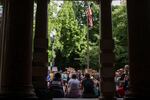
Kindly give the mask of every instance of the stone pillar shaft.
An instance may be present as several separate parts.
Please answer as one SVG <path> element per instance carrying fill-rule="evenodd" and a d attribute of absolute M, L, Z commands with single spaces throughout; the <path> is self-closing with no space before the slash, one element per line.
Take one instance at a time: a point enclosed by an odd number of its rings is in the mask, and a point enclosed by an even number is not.
<path fill-rule="evenodd" d="M 7 23 L 7 16 L 8 18 L 7 13 L 8 3 L 5 1 L 3 1 L 2 5 L 3 3 L 3 13 L 2 11 L 3 15 L 2 13 L 1 24 L 0 37 L 0 50 L 1 48 L 0 53 L 0 74 L 1 72 L 0 77 L 0 82 L 1 84 L 2 71 L 2 67 L 4 62 L 3 61 L 5 52 L 5 48 L 6 44 L 5 46 L 6 40 L 6 35 L 4 33 L 6 29 L 6 24 L 4 23 Z"/>
<path fill-rule="evenodd" d="M 149 55 L 150 49 L 150 45 L 146 44 L 150 42 L 149 36 L 150 32 L 150 18 L 149 14 L 150 6 L 149 0 L 142 1 L 142 2 L 135 0 L 127 0 L 127 5 L 128 23 L 128 28 L 129 46 L 129 66 L 130 64 L 129 71 L 130 82 L 129 87 L 130 91 L 128 95 L 126 95 L 130 98 L 147 97 L 149 97 L 150 89 L 150 79 L 147 77 L 150 76 L 150 65 L 149 61 L 150 53 Z"/>
<path fill-rule="evenodd" d="M 114 55 L 113 51 L 114 47 L 114 40 L 112 38 L 112 23 L 111 18 L 112 20 L 111 15 L 111 0 L 101 0 L 101 30 L 101 38 L 100 43 L 101 53 L 100 58 L 102 67 L 101 70 L 101 76 L 102 80 L 101 85 L 102 95 L 102 99 L 107 100 L 113 100 L 114 98 L 115 87 L 114 82 L 114 73 L 112 69 L 114 62 Z"/>
<path fill-rule="evenodd" d="M 21 99 L 31 99 L 35 98 L 35 95 L 33 91 L 32 82 L 32 28 L 33 22 L 32 24 L 33 12 L 33 1 L 31 0 L 5 0 L 5 4 L 7 5 L 4 12 L 6 15 L 4 19 L 5 20 L 4 27 L 5 43 L 3 47 L 3 51 L 5 48 L 5 50 L 2 62 L 2 69 L 1 76 L 2 74 L 1 83 L 0 98 L 5 99 L 11 98 L 12 99 L 20 98 Z"/>
<path fill-rule="evenodd" d="M 3 54 L 4 50 L 3 52 L 4 41 L 5 37 L 4 39 L 4 34 L 3 30 L 5 30 L 3 28 L 4 24 L 5 20 L 4 22 L 4 17 L 7 17 L 5 16 L 4 15 L 4 6 L 6 6 L 7 5 L 3 5 L 3 10 L 2 15 L 0 19 L 0 72 L 1 74 L 2 67 L 2 62 L 3 58 L 2 60 Z M 0 84 L 1 82 L 1 75 L 0 76 Z M 5 7 L 5 8 L 6 8 L 7 7 Z"/>
<path fill-rule="evenodd" d="M 47 87 L 47 83 L 46 79 L 48 70 L 48 51 L 47 53 L 48 47 L 48 35 L 47 37 L 48 31 L 48 26 L 47 28 L 48 18 L 47 14 L 48 10 L 48 0 L 37 0 L 37 4 L 36 17 L 35 32 L 34 43 L 34 51 L 32 66 L 33 64 L 33 79 L 34 87 L 36 91 L 38 97 L 42 99 L 44 98 L 42 94 L 44 94 L 41 92 L 46 91 Z M 44 95 L 46 96 L 46 92 Z"/>
<path fill-rule="evenodd" d="M 48 28 L 47 26 L 48 22 L 48 15 L 47 17 L 48 11 L 48 0 L 37 0 L 37 4 L 36 19 L 36 26 L 35 33 L 35 37 L 39 37 L 38 38 L 40 37 L 45 39 L 46 37 L 47 39 L 47 34 Z"/>

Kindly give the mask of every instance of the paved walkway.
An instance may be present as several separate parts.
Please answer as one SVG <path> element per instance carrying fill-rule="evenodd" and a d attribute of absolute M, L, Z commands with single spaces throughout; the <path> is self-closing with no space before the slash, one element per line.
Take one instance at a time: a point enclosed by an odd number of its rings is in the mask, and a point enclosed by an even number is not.
<path fill-rule="evenodd" d="M 55 98 L 52 100 L 100 100 L 97 98 Z M 123 100 L 123 98 L 119 98 L 116 100 Z"/>
<path fill-rule="evenodd" d="M 90 99 L 82 98 L 55 98 L 52 100 L 100 100 L 97 98 L 88 98 Z"/>

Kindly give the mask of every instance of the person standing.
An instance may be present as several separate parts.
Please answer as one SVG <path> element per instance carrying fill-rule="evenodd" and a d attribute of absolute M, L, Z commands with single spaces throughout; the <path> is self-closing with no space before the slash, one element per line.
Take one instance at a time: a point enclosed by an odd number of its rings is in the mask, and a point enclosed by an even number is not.
<path fill-rule="evenodd" d="M 81 87 L 83 91 L 82 96 L 84 98 L 95 98 L 96 97 L 94 89 L 94 81 L 90 78 L 90 74 L 88 72 L 87 74 L 86 72 L 85 77 L 82 82 L 81 85 Z"/>
<path fill-rule="evenodd" d="M 61 78 L 61 74 L 60 73 L 56 73 L 54 76 L 54 78 L 51 82 L 49 90 L 50 90 L 51 99 L 52 98 L 63 98 L 64 96 L 63 84 Z"/>
<path fill-rule="evenodd" d="M 72 74 L 72 76 L 68 83 L 68 90 L 67 97 L 72 98 L 77 98 L 81 96 L 80 86 L 80 82 L 77 78 L 76 74 Z"/>

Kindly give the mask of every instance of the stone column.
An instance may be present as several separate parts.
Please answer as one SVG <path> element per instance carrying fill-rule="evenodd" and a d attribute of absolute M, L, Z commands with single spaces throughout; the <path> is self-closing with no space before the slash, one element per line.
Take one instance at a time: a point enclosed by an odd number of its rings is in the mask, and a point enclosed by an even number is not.
<path fill-rule="evenodd" d="M 112 37 L 112 22 L 111 18 L 112 20 L 111 13 L 111 0 L 100 0 L 101 8 L 101 36 L 100 45 L 101 51 L 100 58 L 102 67 L 101 68 L 101 74 L 100 72 L 102 80 L 101 85 L 102 98 L 100 99 L 105 100 L 113 100 L 114 98 L 115 89 L 114 78 L 114 73 L 112 69 L 114 64 L 114 60 L 115 58 L 113 50 L 114 50 L 114 41 Z"/>
<path fill-rule="evenodd" d="M 2 62 L 2 68 L 1 73 L 2 77 L 1 81 L 0 98 L 2 100 L 9 100 L 13 99 L 18 100 L 18 99 L 23 100 L 27 100 L 36 99 L 35 94 L 33 91 L 32 82 L 32 29 L 33 23 L 32 25 L 33 11 L 33 1 L 31 0 L 5 0 L 5 4 L 8 6 L 5 9 L 5 13 L 6 15 L 4 19 L 5 20 L 6 20 L 4 28 L 5 42 L 3 48 L 5 50 Z"/>
<path fill-rule="evenodd" d="M 150 4 L 149 0 L 142 1 L 132 0 L 127 0 L 127 6 L 128 24 L 128 28 L 129 46 L 129 79 L 130 77 L 129 84 L 129 93 L 126 98 L 126 100 L 135 100 L 139 99 L 146 100 L 145 97 L 149 98 L 150 88 L 150 77 L 149 79 L 150 73 L 150 59 L 149 61 L 150 53 L 150 45 L 147 43 L 150 43 L 149 35 L 150 33 L 150 15 L 149 17 Z"/>
<path fill-rule="evenodd" d="M 6 27 L 4 27 L 7 20 L 6 19 L 7 15 L 6 17 L 7 13 L 5 13 L 6 11 L 6 9 L 4 13 L 4 9 L 8 8 L 7 7 L 7 3 L 3 4 L 5 3 L 0 3 L 3 5 L 2 9 L 3 7 L 2 17 L 1 15 L 0 22 L 0 73 L 3 73 L 2 72 L 2 66 L 3 62 L 2 62 L 4 54 L 4 49 L 5 47 L 4 46 L 5 42 L 6 38 L 5 40 L 4 29 Z M 0 75 L 0 84 L 1 82 L 1 74 Z M 5 21 L 4 19 L 5 17 Z M 4 2 L 4 1 L 3 0 L 3 2 Z M 5 2 L 6 2 L 6 1 L 5 0 Z M 0 88 L 1 88 L 1 87 L 0 86 Z"/>
<path fill-rule="evenodd" d="M 2 51 L 3 48 L 1 47 L 3 47 L 4 35 L 2 31 L 2 25 L 3 23 L 2 22 L 3 18 L 2 20 L 4 13 L 1 17 L 0 15 L 0 72 L 1 70 L 2 66 L 1 68 L 2 64 L 2 56 L 3 52 L 2 54 L 3 50 Z M 0 76 L 1 78 L 1 74 Z M 2 6 L 2 8 L 3 8 L 3 7 Z M 4 22 L 4 21 L 3 20 L 3 22 Z"/>
<path fill-rule="evenodd" d="M 48 69 L 48 51 L 47 53 L 48 47 L 48 26 L 47 28 L 48 24 L 48 18 L 47 14 L 48 10 L 48 0 L 36 0 L 37 5 L 36 16 L 35 33 L 34 41 L 33 62 L 32 61 L 33 69 L 33 84 L 37 95 L 40 99 L 44 100 L 45 97 L 46 99 L 47 93 L 47 84 L 46 80 Z"/>

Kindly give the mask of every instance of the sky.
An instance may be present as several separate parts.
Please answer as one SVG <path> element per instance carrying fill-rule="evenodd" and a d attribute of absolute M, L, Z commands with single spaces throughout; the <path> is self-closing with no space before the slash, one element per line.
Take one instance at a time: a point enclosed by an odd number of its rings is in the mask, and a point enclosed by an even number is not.
<path fill-rule="evenodd" d="M 115 0 L 117 1 L 112 1 L 112 5 L 116 6 L 114 5 L 120 5 L 120 0 Z"/>
<path fill-rule="evenodd" d="M 120 0 L 113 0 L 112 3 L 112 5 L 120 5 Z M 59 1 L 57 0 L 55 1 L 59 4 L 63 3 L 63 1 Z"/>
<path fill-rule="evenodd" d="M 2 15 L 2 6 L 0 4 L 0 18 Z"/>
<path fill-rule="evenodd" d="M 113 2 L 112 0 L 112 5 L 116 6 L 114 5 L 120 5 L 120 0 L 114 0 Z M 2 15 L 2 6 L 0 4 L 0 18 Z M 55 1 L 59 4 L 63 3 L 63 1 L 59 1 L 57 0 Z"/>

